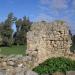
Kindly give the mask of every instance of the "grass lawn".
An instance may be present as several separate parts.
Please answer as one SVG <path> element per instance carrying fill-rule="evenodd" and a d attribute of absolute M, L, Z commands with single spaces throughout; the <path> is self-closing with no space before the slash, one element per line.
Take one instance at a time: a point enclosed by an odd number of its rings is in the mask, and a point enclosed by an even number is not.
<path fill-rule="evenodd" d="M 22 54 L 20 55 L 25 55 L 26 46 L 24 45 L 17 46 L 13 45 L 15 46 L 9 47 L 0 47 L 1 48 L 0 53 L 0 54 L 7 55 L 11 55 L 11 54 L 15 55 Z"/>

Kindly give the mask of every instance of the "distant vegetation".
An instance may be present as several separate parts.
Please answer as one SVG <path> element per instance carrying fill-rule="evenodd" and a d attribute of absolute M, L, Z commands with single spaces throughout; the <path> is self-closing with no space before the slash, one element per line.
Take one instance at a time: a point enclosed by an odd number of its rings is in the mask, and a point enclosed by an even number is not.
<path fill-rule="evenodd" d="M 72 46 L 70 48 L 71 51 L 75 53 L 75 35 L 72 35 Z"/>
<path fill-rule="evenodd" d="M 26 45 L 27 47 L 27 42 L 26 39 L 27 41 L 26 36 L 27 33 L 30 29 L 30 27 L 32 23 L 29 19 L 28 17 L 24 16 L 23 18 L 19 18 L 19 19 L 12 14 L 14 13 L 9 13 L 6 19 L 2 22 L 0 22 L 0 54 L 6 55 L 15 54 L 20 54 L 25 55 Z M 12 30 L 13 24 L 16 26 L 16 32 L 14 32 L 13 28 Z"/>
<path fill-rule="evenodd" d="M 39 75 L 43 74 L 42 75 L 44 74 L 53 73 L 57 71 L 62 72 L 66 73 L 64 72 L 68 71 L 73 70 L 71 71 L 75 70 L 75 61 L 72 60 L 67 58 L 61 57 L 57 57 L 59 58 L 54 58 L 48 59 L 44 62 L 40 64 L 40 65 L 33 69 L 35 72 L 39 73 Z"/>
<path fill-rule="evenodd" d="M 12 46 L 13 44 L 18 45 L 22 45 L 26 44 L 26 34 L 30 29 L 31 23 L 28 17 L 24 16 L 21 20 L 21 17 L 20 19 L 16 19 L 18 18 L 14 16 L 13 13 L 9 13 L 5 21 L 1 22 L 0 25 L 0 45 L 3 46 Z M 17 25 L 16 26 L 16 31 L 17 32 L 13 33 L 14 32 L 12 28 L 13 24 Z"/>

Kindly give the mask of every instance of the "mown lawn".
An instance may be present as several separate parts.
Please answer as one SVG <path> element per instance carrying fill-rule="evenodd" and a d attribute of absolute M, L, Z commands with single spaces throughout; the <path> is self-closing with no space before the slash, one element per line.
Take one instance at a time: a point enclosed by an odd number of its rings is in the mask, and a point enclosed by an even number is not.
<path fill-rule="evenodd" d="M 11 47 L 0 47 L 1 49 L 0 50 L 0 54 L 7 55 L 25 55 L 26 46 L 25 45 L 15 46 L 15 45 Z"/>

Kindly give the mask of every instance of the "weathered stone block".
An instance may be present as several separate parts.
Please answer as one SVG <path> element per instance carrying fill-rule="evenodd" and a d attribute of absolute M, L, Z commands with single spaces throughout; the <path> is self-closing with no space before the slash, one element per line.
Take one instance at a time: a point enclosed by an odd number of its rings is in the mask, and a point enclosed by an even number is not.
<path fill-rule="evenodd" d="M 6 75 L 6 71 L 4 70 L 0 70 L 0 75 Z"/>
<path fill-rule="evenodd" d="M 56 72 L 51 75 L 66 75 L 64 73 L 60 72 Z"/>
<path fill-rule="evenodd" d="M 75 75 L 75 71 L 68 71 L 67 70 L 66 75 Z"/>
<path fill-rule="evenodd" d="M 29 70 L 28 70 L 25 75 L 37 75 L 39 74 L 33 71 Z"/>

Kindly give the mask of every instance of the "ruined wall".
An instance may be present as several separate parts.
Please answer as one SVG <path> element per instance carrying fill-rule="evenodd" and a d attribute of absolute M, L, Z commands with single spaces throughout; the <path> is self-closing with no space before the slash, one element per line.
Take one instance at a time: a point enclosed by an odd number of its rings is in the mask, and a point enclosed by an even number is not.
<path fill-rule="evenodd" d="M 55 57 L 64 56 L 68 55 L 70 53 L 71 39 L 71 35 L 69 33 L 69 28 L 67 23 L 62 21 L 56 21 L 51 23 L 43 22 L 37 22 L 32 24 L 31 31 L 30 30 L 27 34 L 27 52 L 25 53 L 29 54 L 29 55 L 34 57 L 35 58 L 35 62 L 38 63 L 40 63 L 51 57 Z"/>
<path fill-rule="evenodd" d="M 39 75 L 29 70 L 31 69 L 38 65 L 40 63 L 41 63 L 47 59 L 52 57 L 56 57 L 63 56 L 68 57 L 75 60 L 75 54 L 71 54 L 70 49 L 71 39 L 71 35 L 70 37 L 69 31 L 68 24 L 61 21 L 62 22 L 57 21 L 56 22 L 50 23 L 43 22 L 39 22 L 33 23 L 33 24 L 31 28 L 31 32 L 30 30 L 27 34 L 27 47 L 26 54 L 27 52 L 28 56 L 22 56 L 18 55 L 16 56 L 12 55 L 7 57 L 8 56 L 0 55 L 0 75 Z"/>

